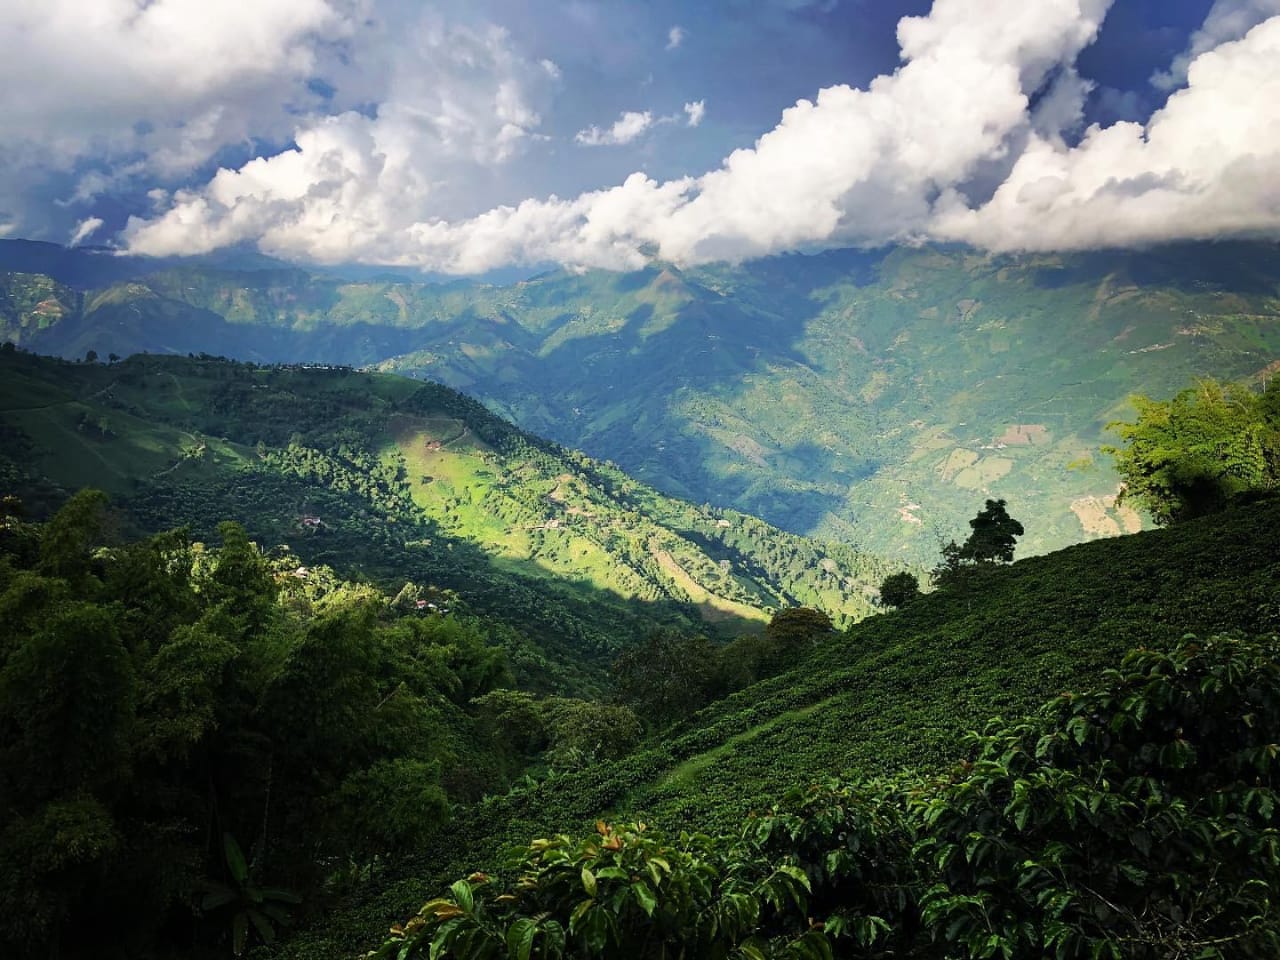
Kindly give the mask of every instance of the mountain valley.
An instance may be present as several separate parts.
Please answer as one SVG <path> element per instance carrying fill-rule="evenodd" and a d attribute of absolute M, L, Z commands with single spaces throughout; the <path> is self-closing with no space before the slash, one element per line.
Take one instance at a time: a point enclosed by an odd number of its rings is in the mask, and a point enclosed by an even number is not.
<path fill-rule="evenodd" d="M 0 243 L 0 268 L 10 269 L 0 299 L 0 337 L 33 350 L 75 357 L 139 352 L 206 353 L 259 361 L 350 364 L 442 382 L 472 395 L 524 429 L 608 461 L 668 494 L 755 514 L 787 530 L 845 542 L 917 564 L 930 558 L 984 496 L 1006 498 L 1016 513 L 1034 517 L 1024 545 L 1033 552 L 1141 528 L 1142 517 L 1116 500 L 1119 482 L 1099 447 L 1110 439 L 1107 423 L 1130 416 L 1129 394 L 1169 395 L 1196 377 L 1259 378 L 1269 375 L 1280 349 L 1280 257 L 1272 243 L 1187 244 L 1140 252 L 1004 257 L 943 248 L 832 252 L 681 271 L 661 264 L 633 274 L 555 272 L 508 286 L 412 283 L 399 278 L 353 280 L 261 262 L 147 262 L 8 240 Z"/>

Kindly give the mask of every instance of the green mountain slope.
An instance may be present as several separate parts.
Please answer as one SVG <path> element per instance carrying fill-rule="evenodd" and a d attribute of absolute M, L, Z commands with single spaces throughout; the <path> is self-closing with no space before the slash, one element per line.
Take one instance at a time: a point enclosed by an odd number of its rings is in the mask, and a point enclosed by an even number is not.
<path fill-rule="evenodd" d="M 1019 717 L 1051 696 L 1097 685 L 1100 675 L 1134 647 L 1170 648 L 1185 635 L 1237 630 L 1260 635 L 1280 629 L 1275 587 L 1280 575 L 1280 501 L 1273 498 L 1175 528 L 1084 544 L 975 577 L 964 590 L 930 595 L 902 611 L 870 618 L 798 659 L 794 669 L 717 702 L 626 759 L 551 778 L 470 809 L 456 820 L 450 838 L 423 853 L 416 876 L 389 887 L 378 900 L 339 916 L 292 944 L 287 956 L 310 957 L 360 949 L 361 932 L 376 941 L 389 920 L 411 915 L 449 879 L 493 866 L 503 845 L 583 828 L 598 817 L 637 817 L 672 833 L 684 829 L 732 832 L 747 814 L 766 811 L 784 793 L 838 774 L 872 777 L 902 772 L 933 773 L 962 756 L 961 733 L 982 727 L 991 716 Z"/>
<path fill-rule="evenodd" d="M 538 648 L 508 651 L 534 685 L 594 687 L 616 651 L 660 624 L 732 635 L 759 628 L 775 609 L 798 605 L 819 606 L 840 623 L 865 615 L 885 565 L 848 547 L 808 540 L 732 510 L 714 510 L 666 498 L 611 467 L 519 431 L 475 402 L 439 385 L 336 368 L 269 368 L 212 359 L 138 356 L 115 364 L 70 363 L 0 350 L 0 477 L 30 502 L 58 501 L 60 490 L 94 485 L 111 493 L 133 523 L 148 531 L 189 523 L 198 536 L 210 536 L 219 521 L 236 516 L 264 546 L 288 544 L 301 566 L 327 563 L 345 575 L 367 575 L 397 590 L 405 580 L 455 590 L 464 603 L 535 638 Z"/>
<path fill-rule="evenodd" d="M 64 356 L 151 351 L 214 353 L 259 360 L 311 360 L 366 365 L 440 381 L 467 392 L 531 432 L 616 462 L 628 473 L 672 495 L 732 506 L 794 531 L 862 544 L 876 552 L 923 560 L 957 532 L 985 496 L 1005 498 L 1016 516 L 1033 518 L 1023 547 L 1035 551 L 1140 528 L 1141 517 L 1116 505 L 1117 477 L 1095 454 L 1108 422 L 1126 415 L 1131 392 L 1167 396 L 1197 375 L 1233 379 L 1263 375 L 1280 356 L 1280 260 L 1275 244 L 1185 244 L 1143 252 L 1006 256 L 933 248 L 795 256 L 683 272 L 660 264 L 632 274 L 556 272 L 508 286 L 415 284 L 399 279 L 349 281 L 285 268 L 242 270 L 233 265 L 157 263 L 151 273 L 100 286 L 95 275 L 63 265 L 46 276 L 10 274 L 7 299 L 0 299 L 0 337 Z M 0 266 L 29 271 L 40 264 L 0 244 Z"/>

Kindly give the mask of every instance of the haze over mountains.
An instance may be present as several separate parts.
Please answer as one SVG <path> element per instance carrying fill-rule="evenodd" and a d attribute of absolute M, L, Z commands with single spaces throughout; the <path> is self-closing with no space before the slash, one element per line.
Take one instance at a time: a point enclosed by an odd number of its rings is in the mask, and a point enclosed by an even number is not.
<path fill-rule="evenodd" d="M 526 429 L 607 460 L 669 494 L 753 513 L 794 532 L 850 541 L 886 555 L 924 560 L 957 531 L 985 496 L 1006 498 L 1015 515 L 1030 518 L 1026 543 L 1034 551 L 1139 528 L 1139 515 L 1113 503 L 1119 484 L 1098 447 L 1108 441 L 1106 423 L 1129 414 L 1126 398 L 1137 391 L 1166 397 L 1198 376 L 1257 378 L 1268 374 L 1280 349 L 1280 252 L 1272 243 L 1181 244 L 1146 251 L 1012 256 L 936 247 L 798 255 L 687 270 L 657 263 L 639 272 L 553 272 L 508 285 L 415 282 L 396 277 L 353 279 L 275 264 L 255 253 L 159 262 L 8 240 L 0 244 L 0 337 L 32 350 L 63 355 L 200 352 L 254 360 L 355 364 L 439 381 L 471 394 Z"/>

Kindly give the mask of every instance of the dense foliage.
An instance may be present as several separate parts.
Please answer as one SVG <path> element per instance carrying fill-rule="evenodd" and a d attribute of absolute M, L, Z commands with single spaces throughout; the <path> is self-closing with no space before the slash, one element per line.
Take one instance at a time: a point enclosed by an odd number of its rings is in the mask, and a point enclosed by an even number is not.
<path fill-rule="evenodd" d="M 367 948 L 393 918 L 411 915 L 432 892 L 477 869 L 497 875 L 504 849 L 535 837 L 578 833 L 602 816 L 640 818 L 668 837 L 694 829 L 713 835 L 730 834 L 752 811 L 761 812 L 790 789 L 842 771 L 857 778 L 932 777 L 961 755 L 960 731 L 982 728 L 992 716 L 1020 717 L 1058 691 L 1089 689 L 1134 646 L 1168 650 L 1189 630 L 1205 637 L 1232 629 L 1263 636 L 1280 629 L 1275 583 L 1280 582 L 1280 500 L 1249 504 L 1179 527 L 1081 545 L 1062 552 L 976 570 L 971 580 L 954 589 L 929 593 L 903 609 L 867 619 L 814 645 L 784 672 L 710 704 L 620 760 L 603 762 L 585 771 L 563 770 L 488 798 L 453 819 L 448 837 L 427 841 L 405 878 L 296 937 L 283 953 L 292 960 L 318 960 Z"/>
<path fill-rule="evenodd" d="M 941 561 L 933 572 L 934 584 L 941 587 L 953 586 L 960 582 L 966 570 L 990 564 L 1012 562 L 1018 538 L 1024 535 L 1025 531 L 1021 523 L 1008 515 L 1005 500 L 988 500 L 984 507 L 969 523 L 971 534 L 962 545 L 950 540 L 941 550 Z"/>
<path fill-rule="evenodd" d="M 437 831 L 448 817 L 449 799 L 502 784 L 501 754 L 487 749 L 471 700 L 510 680 L 504 657 L 474 627 L 449 616 L 401 612 L 377 592 L 334 580 L 322 591 L 302 594 L 293 564 L 271 564 L 235 523 L 222 524 L 216 548 L 193 544 L 181 530 L 123 544 L 112 538 L 103 494 L 85 490 L 43 525 L 27 522 L 10 499 L 0 520 L 0 810 L 0 953 L 9 957 L 64 955 L 136 956 L 159 943 L 217 946 L 272 938 L 299 903 L 323 894 L 348 873 L 387 864 Z"/>
<path fill-rule="evenodd" d="M 888 576 L 881 584 L 879 594 L 880 603 L 884 606 L 894 608 L 903 607 L 917 599 L 921 594 L 918 578 L 913 574 L 906 571 Z"/>
<path fill-rule="evenodd" d="M 1269 957 L 1280 948 L 1271 892 L 1280 881 L 1273 771 L 1279 737 L 1280 501 L 1259 491 L 1202 520 L 1008 565 L 1021 525 L 990 499 L 955 552 L 963 574 L 927 596 L 899 577 L 908 603 L 838 632 L 826 610 L 858 598 L 889 569 L 853 551 L 785 535 L 750 517 L 665 499 L 609 466 L 536 440 L 451 391 L 394 378 L 179 358 L 68 365 L 10 351 L 0 354 L 0 476 L 44 507 L 66 501 L 47 523 L 27 522 L 18 500 L 0 499 L 0 810 L 0 952 L 20 956 L 262 953 L 319 960 L 367 950 L 392 917 L 414 914 L 375 953 L 381 957 L 919 957 Z M 78 468 L 118 482 L 126 510 L 112 513 L 92 491 L 65 498 Z M 168 518 L 189 518 L 204 545 L 182 530 L 136 538 L 126 527 L 161 528 Z M 963 748 L 958 730 L 1025 713 L 1064 689 L 1028 720 L 991 722 Z M 707 627 L 766 621 L 763 630 L 709 640 Z M 608 570 L 615 590 L 563 583 Z M 526 553 L 485 553 L 498 537 Z M 251 528 L 218 522 L 220 511 L 248 518 Z M 617 702 L 589 698 L 609 683 Z"/>
<path fill-rule="evenodd" d="M 1280 483 L 1280 381 L 1273 379 L 1261 393 L 1245 385 L 1224 385 L 1208 379 L 1164 402 L 1138 395 L 1132 399 L 1138 413 L 1137 422 L 1112 424 L 1124 446 L 1106 448 L 1114 455 L 1117 469 L 1125 483 L 1124 496 L 1140 504 L 1158 523 L 1166 524 L 1218 511 L 1234 499 L 1253 491 L 1275 489 Z"/>
<path fill-rule="evenodd" d="M 1280 909 L 1272 900 L 1280 878 L 1280 812 L 1276 761 L 1280 736 L 1280 640 L 1188 639 L 1166 652 L 1138 648 L 1092 692 L 1063 694 L 1023 723 L 994 722 L 973 739 L 973 755 L 944 779 L 821 785 L 793 794 L 783 806 L 748 821 L 738 836 L 664 835 L 641 824 L 597 824 L 595 833 L 580 839 L 562 835 L 534 841 L 496 876 L 475 873 L 426 905 L 370 956 L 381 958 L 671 957 L 826 958 L 841 956 L 1060 958 L 1264 958 L 1280 952 Z"/>

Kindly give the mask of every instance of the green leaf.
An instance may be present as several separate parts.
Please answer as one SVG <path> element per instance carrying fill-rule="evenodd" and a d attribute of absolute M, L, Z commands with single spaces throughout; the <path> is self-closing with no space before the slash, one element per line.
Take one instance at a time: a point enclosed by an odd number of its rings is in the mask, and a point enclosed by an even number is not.
<path fill-rule="evenodd" d="M 1014 812 L 1014 821 L 1017 828 L 1020 831 L 1024 830 L 1031 812 L 1030 806 L 1024 803 Z"/>
<path fill-rule="evenodd" d="M 259 934 L 267 945 L 273 944 L 275 939 L 275 932 L 269 919 L 258 910 L 250 910 L 247 915 L 257 930 Z"/>
<path fill-rule="evenodd" d="M 587 866 L 583 866 L 581 872 L 581 878 L 583 887 L 589 897 L 596 897 L 597 885 L 596 878 Z"/>
<path fill-rule="evenodd" d="M 243 955 L 247 940 L 248 932 L 248 918 L 246 913 L 242 911 L 234 916 L 232 926 L 232 946 L 233 954 L 238 957 Z"/>
<path fill-rule="evenodd" d="M 219 885 L 219 889 L 212 890 L 201 899 L 201 910 L 207 912 L 218 908 L 237 899 L 236 892 L 226 887 Z"/>
<path fill-rule="evenodd" d="M 537 930 L 537 922 L 528 918 L 521 918 L 513 923 L 507 932 L 506 941 L 509 956 L 515 960 L 528 960 Z"/>
<path fill-rule="evenodd" d="M 289 914 L 283 907 L 272 904 L 265 904 L 259 909 L 262 913 L 274 921 L 278 924 L 286 926 L 290 924 L 292 920 Z"/>
<path fill-rule="evenodd" d="M 656 897 L 654 893 L 644 881 L 640 881 L 632 885 L 632 889 L 637 900 L 647 915 L 651 917 L 656 907 Z"/>
<path fill-rule="evenodd" d="M 263 887 L 260 891 L 262 896 L 267 899 L 295 905 L 299 905 L 303 902 L 301 896 L 294 892 L 283 888 L 271 887 Z"/>
<path fill-rule="evenodd" d="M 243 852 L 234 837 L 229 833 L 224 833 L 223 838 L 224 855 L 228 869 L 235 883 L 242 886 L 247 882 L 249 875 L 248 867 Z"/>
<path fill-rule="evenodd" d="M 458 880 L 451 885 L 450 889 L 455 901 L 462 910 L 468 914 L 473 912 L 474 908 L 474 899 L 473 892 L 469 883 L 465 880 Z"/>

